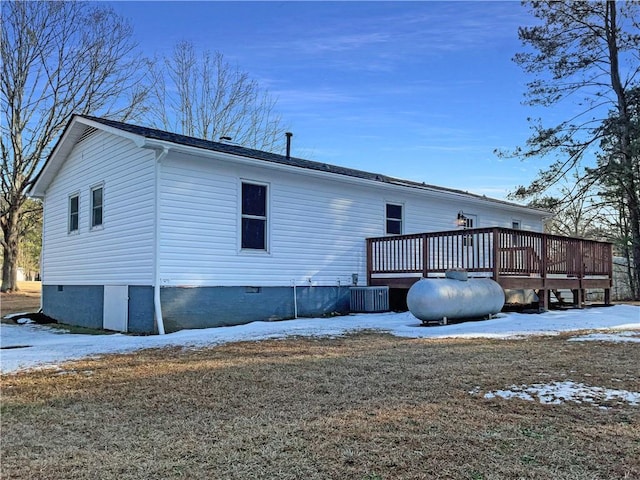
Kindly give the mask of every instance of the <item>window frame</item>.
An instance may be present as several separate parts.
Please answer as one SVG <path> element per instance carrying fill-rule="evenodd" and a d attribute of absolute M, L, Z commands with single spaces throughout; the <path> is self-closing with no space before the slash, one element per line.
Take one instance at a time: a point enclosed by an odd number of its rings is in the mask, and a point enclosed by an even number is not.
<path fill-rule="evenodd" d="M 513 233 L 515 234 L 512 234 L 512 246 L 516 247 L 520 247 L 522 242 L 522 237 L 517 234 Z M 521 220 L 517 219 L 512 219 L 512 223 L 511 228 L 513 230 L 521 230 L 522 228 L 522 224 Z"/>
<path fill-rule="evenodd" d="M 478 228 L 475 224 L 479 223 L 478 222 L 477 214 L 464 213 L 464 219 L 463 230 Z M 473 235 L 464 235 L 462 239 L 462 245 L 465 247 L 473 247 Z"/>
<path fill-rule="evenodd" d="M 79 233 L 80 229 L 80 192 L 74 192 L 68 196 L 68 200 L 67 205 L 68 208 L 67 213 L 67 233 L 70 235 L 74 235 Z M 74 215 L 72 212 L 72 206 L 71 204 L 73 199 L 77 199 L 77 209 L 75 213 L 76 220 L 75 225 L 75 229 L 72 229 L 72 216 Z"/>
<path fill-rule="evenodd" d="M 271 185 L 267 182 L 253 180 L 242 178 L 239 180 L 238 225 L 238 251 L 243 254 L 255 254 L 262 255 L 270 253 L 270 197 Z M 244 201 L 243 194 L 245 184 L 261 187 L 265 188 L 264 203 L 265 201 L 264 209 L 265 215 L 259 215 L 245 214 L 243 211 L 243 205 Z M 245 219 L 259 220 L 264 222 L 264 244 L 263 248 L 243 247 L 243 240 L 244 230 L 243 225 Z"/>
<path fill-rule="evenodd" d="M 405 220 L 404 222 L 405 209 L 403 203 L 397 202 L 385 201 L 385 209 L 384 213 L 385 217 L 384 229 L 385 235 L 402 235 L 404 232 L 404 228 Z M 400 218 L 390 217 L 388 212 L 389 206 L 396 207 L 400 207 Z M 395 222 L 399 222 L 399 232 L 395 233 L 389 232 L 389 221 Z"/>
<path fill-rule="evenodd" d="M 99 184 L 94 185 L 90 188 L 89 197 L 90 195 L 89 202 L 90 207 L 89 214 L 89 224 L 90 230 L 99 230 L 104 228 L 104 217 L 105 193 L 104 182 Z M 94 194 L 97 190 L 101 190 L 100 217 L 100 224 L 94 224 L 94 213 L 96 209 L 94 202 Z"/>

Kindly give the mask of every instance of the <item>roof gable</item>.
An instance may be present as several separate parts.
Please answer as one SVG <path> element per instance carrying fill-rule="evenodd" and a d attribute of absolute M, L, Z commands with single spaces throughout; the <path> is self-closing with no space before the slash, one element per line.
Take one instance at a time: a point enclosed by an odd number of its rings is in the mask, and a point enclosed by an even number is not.
<path fill-rule="evenodd" d="M 73 148 L 84 140 L 90 135 L 100 130 L 121 136 L 127 137 L 134 141 L 138 146 L 142 146 L 145 138 L 96 121 L 93 117 L 74 115 L 68 123 L 37 176 L 35 178 L 29 192 L 30 197 L 42 198 L 48 187 L 55 177 Z"/>

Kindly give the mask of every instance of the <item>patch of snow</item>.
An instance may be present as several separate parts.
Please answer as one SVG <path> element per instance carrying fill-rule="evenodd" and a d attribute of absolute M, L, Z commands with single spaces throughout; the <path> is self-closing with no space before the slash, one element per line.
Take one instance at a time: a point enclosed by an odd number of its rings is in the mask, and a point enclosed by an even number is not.
<path fill-rule="evenodd" d="M 593 333 L 568 339 L 568 341 L 572 341 L 576 342 L 581 341 L 595 341 L 612 342 L 616 343 L 625 342 L 640 343 L 640 332 L 625 331 L 621 331 L 614 334 L 604 333 Z"/>
<path fill-rule="evenodd" d="M 629 405 L 636 406 L 640 405 L 640 392 L 635 392 L 624 390 L 609 389 L 577 383 L 572 381 L 566 381 L 547 384 L 519 385 L 513 385 L 505 390 L 498 390 L 485 393 L 482 398 L 489 399 L 499 398 L 510 399 L 516 398 L 531 401 L 538 401 L 543 404 L 557 405 L 571 402 L 579 404 L 586 403 L 605 409 L 609 407 L 601 404 Z"/>
<path fill-rule="evenodd" d="M 513 313 L 503 313 L 491 320 L 468 322 L 436 327 L 422 327 L 422 322 L 409 313 L 360 314 L 328 318 L 301 319 L 273 322 L 257 322 L 236 326 L 204 329 L 184 330 L 164 335 L 136 336 L 119 334 L 105 335 L 70 334 L 58 328 L 35 324 L 18 325 L 0 324 L 0 372 L 7 373 L 41 366 L 54 365 L 70 360 L 113 353 L 122 353 L 151 348 L 161 348 L 169 346 L 197 347 L 212 346 L 235 341 L 254 341 L 292 336 L 316 337 L 333 337 L 364 330 L 372 330 L 409 338 L 479 338 L 506 339 L 523 338 L 533 335 L 556 335 L 562 332 L 590 330 L 640 331 L 640 306 L 618 305 L 613 307 L 578 310 L 552 311 L 537 315 Z M 10 348 L 25 345 L 31 346 L 26 348 Z"/>
<path fill-rule="evenodd" d="M 18 318 L 15 322 L 18 324 L 28 324 L 37 323 L 35 322 L 29 318 L 25 317 L 21 317 L 23 318 Z"/>

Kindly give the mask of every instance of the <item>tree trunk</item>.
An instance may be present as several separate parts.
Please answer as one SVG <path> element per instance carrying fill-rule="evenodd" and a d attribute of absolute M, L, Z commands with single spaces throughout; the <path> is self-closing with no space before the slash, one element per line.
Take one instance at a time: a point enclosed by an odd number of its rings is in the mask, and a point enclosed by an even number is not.
<path fill-rule="evenodd" d="M 631 285 L 633 298 L 635 300 L 640 300 L 640 211 L 636 202 L 635 209 L 633 205 L 630 206 L 630 218 L 632 249 L 631 247 L 632 252 L 633 272 L 633 281 Z"/>
<path fill-rule="evenodd" d="M 3 248 L 2 281 L 0 291 L 5 292 L 15 292 L 19 290 L 17 283 L 17 264 L 19 252 L 19 231 L 18 226 L 19 212 L 19 208 L 11 207 L 2 220 L 1 224 L 3 236 L 1 243 Z"/>
<path fill-rule="evenodd" d="M 633 130 L 629 110 L 627 92 L 621 80 L 619 69 L 619 54 L 617 20 L 617 6 L 615 0 L 608 0 L 606 4 L 605 27 L 610 63 L 610 79 L 612 88 L 616 95 L 619 121 L 622 127 L 619 138 L 620 145 L 619 160 L 622 166 L 621 181 L 629 209 L 633 264 L 635 266 L 634 281 L 631 286 L 633 299 L 640 299 L 640 203 L 637 193 L 637 187 L 634 176 L 634 154 L 632 146 L 632 135 Z"/>

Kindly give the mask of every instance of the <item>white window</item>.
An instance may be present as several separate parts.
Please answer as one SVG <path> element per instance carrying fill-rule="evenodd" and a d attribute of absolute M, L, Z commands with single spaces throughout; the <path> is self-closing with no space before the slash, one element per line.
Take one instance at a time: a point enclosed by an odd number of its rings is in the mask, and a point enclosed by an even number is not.
<path fill-rule="evenodd" d="M 512 229 L 517 230 L 521 229 L 521 221 L 519 220 L 512 220 Z"/>
<path fill-rule="evenodd" d="M 386 234 L 390 235 L 395 234 L 403 234 L 403 206 L 400 204 L 396 204 L 386 203 Z"/>
<path fill-rule="evenodd" d="M 98 186 L 91 189 L 91 228 L 99 227 L 103 225 L 103 206 L 104 200 L 103 196 L 104 190 L 103 186 Z"/>
<path fill-rule="evenodd" d="M 68 233 L 78 232 L 79 228 L 79 194 L 75 194 L 69 197 L 68 212 Z"/>
<path fill-rule="evenodd" d="M 267 250 L 267 186 L 263 184 L 259 184 L 244 182 L 242 183 L 241 218 L 241 248 L 249 250 Z"/>

